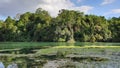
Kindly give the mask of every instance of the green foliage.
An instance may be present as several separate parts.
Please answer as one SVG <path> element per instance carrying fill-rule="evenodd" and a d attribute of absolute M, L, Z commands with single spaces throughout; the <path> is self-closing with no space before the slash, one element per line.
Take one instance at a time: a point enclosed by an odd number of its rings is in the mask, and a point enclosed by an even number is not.
<path fill-rule="evenodd" d="M 38 8 L 35 13 L 26 12 L 26 13 L 20 15 L 19 19 L 17 20 L 12 19 L 9 15 L 5 21 L 0 21 L 0 41 L 45 41 L 62 42 L 73 42 L 77 41 L 86 42 L 107 42 L 111 41 L 114 42 L 120 42 L 120 17 L 118 18 L 114 17 L 108 20 L 103 16 L 89 15 L 85 15 L 84 13 L 77 11 L 72 10 L 68 10 L 62 9 L 59 13 L 57 17 L 53 18 L 50 16 L 48 12 L 40 8 Z"/>
<path fill-rule="evenodd" d="M 112 19 L 108 20 L 109 22 L 109 30 L 111 30 L 112 36 L 111 41 L 115 42 L 113 41 L 118 42 L 120 42 L 120 17 L 118 18 L 113 17 Z"/>

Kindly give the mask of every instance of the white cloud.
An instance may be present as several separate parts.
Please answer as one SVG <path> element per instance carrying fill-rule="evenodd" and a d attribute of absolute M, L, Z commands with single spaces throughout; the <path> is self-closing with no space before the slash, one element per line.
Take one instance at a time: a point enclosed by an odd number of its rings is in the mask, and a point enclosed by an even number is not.
<path fill-rule="evenodd" d="M 101 5 L 105 5 L 113 3 L 115 0 L 104 0 L 101 4 Z"/>
<path fill-rule="evenodd" d="M 0 0 L 0 15 L 5 16 L 9 16 L 7 15 L 11 16 L 15 16 L 15 14 L 19 13 L 23 13 L 28 11 L 32 12 L 35 11 L 36 7 L 39 3 L 41 0 Z"/>
<path fill-rule="evenodd" d="M 37 6 L 40 7 L 48 11 L 49 11 L 52 16 L 57 16 L 57 15 L 59 12 L 59 10 L 64 9 L 72 10 L 76 10 L 87 13 L 87 12 L 93 8 L 94 7 L 88 6 L 78 6 L 80 7 L 77 6 L 69 0 L 44 0 L 42 1 L 44 2 Z M 79 1 L 80 1 L 81 0 L 79 0 Z"/>
<path fill-rule="evenodd" d="M 112 9 L 112 10 L 104 14 L 105 16 L 113 14 L 120 14 L 120 9 Z"/>
<path fill-rule="evenodd" d="M 72 2 L 69 0 L 0 0 L 0 7 L 1 11 L 0 9 L 0 15 L 5 16 L 9 16 L 7 15 L 14 16 L 18 13 L 28 12 L 26 11 L 34 12 L 38 7 L 39 9 L 39 7 L 44 9 L 48 11 L 52 16 L 57 16 L 57 15 L 59 11 L 59 10 L 63 9 L 76 10 L 82 11 L 86 13 L 90 10 L 94 8 L 93 7 L 84 5 L 82 6 L 77 6 Z M 79 2 L 82 0 L 78 0 Z"/>
<path fill-rule="evenodd" d="M 78 7 L 73 7 L 74 10 L 78 10 L 85 13 L 88 13 L 88 11 L 93 9 L 93 7 L 89 6 L 82 6 Z"/>
<path fill-rule="evenodd" d="M 120 9 L 114 9 L 113 8 L 112 13 L 116 14 L 120 14 Z"/>
<path fill-rule="evenodd" d="M 82 1 L 83 0 L 77 0 L 78 3 Z"/>
<path fill-rule="evenodd" d="M 68 9 L 72 7 L 70 6 L 74 6 L 74 4 L 68 0 L 40 0 L 42 1 L 37 7 L 37 8 L 41 7 L 39 8 L 43 8 L 43 9 L 48 11 L 52 16 L 56 16 L 58 13 L 60 9 Z"/>

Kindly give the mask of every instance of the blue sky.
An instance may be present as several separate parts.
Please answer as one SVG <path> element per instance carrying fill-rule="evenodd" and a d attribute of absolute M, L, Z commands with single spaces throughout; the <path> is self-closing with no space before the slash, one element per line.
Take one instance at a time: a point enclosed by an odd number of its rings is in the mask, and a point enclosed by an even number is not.
<path fill-rule="evenodd" d="M 36 9 L 40 7 L 40 8 L 44 8 L 43 9 L 48 11 L 50 14 L 50 15 L 54 17 L 57 16 L 57 15 L 59 11 L 60 10 L 62 9 L 75 10 L 83 12 L 86 14 L 93 14 L 97 15 L 104 16 L 107 18 L 115 16 L 113 17 L 119 17 L 120 15 L 120 7 L 119 0 L 0 0 L 0 19 L 4 20 L 4 18 L 5 20 L 7 16 L 15 17 L 16 14 L 19 13 L 21 14 L 28 11 L 31 12 L 35 12 Z"/>
<path fill-rule="evenodd" d="M 92 14 L 99 15 L 102 16 L 100 15 L 107 17 L 105 18 L 114 17 L 119 17 L 120 15 L 120 4 L 119 0 L 80 0 L 79 4 L 78 2 L 74 0 L 70 0 L 76 4 L 76 6 L 86 5 L 91 6 L 94 8 L 87 13 Z M 105 3 L 105 1 L 106 1 L 106 2 Z"/>

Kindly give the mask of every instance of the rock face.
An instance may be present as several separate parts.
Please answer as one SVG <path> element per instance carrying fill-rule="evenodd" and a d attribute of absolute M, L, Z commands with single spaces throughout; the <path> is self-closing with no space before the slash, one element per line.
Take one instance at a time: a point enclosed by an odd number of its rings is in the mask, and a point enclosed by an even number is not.
<path fill-rule="evenodd" d="M 1 62 L 0 63 L 0 68 L 5 68 L 4 64 Z"/>
<path fill-rule="evenodd" d="M 18 68 L 17 64 L 15 63 L 11 63 L 13 64 L 9 64 L 7 68 Z"/>

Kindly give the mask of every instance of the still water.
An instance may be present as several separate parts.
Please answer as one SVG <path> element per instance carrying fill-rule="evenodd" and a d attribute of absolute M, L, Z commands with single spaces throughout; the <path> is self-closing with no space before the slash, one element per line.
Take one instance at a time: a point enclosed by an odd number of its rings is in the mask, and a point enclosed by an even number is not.
<path fill-rule="evenodd" d="M 65 43 L 61 42 L 63 43 L 49 42 L 0 42 L 0 68 L 52 68 L 50 67 L 55 68 L 120 68 L 120 49 L 118 48 L 105 49 L 107 48 L 103 49 L 91 49 L 91 51 L 88 47 L 88 49 L 83 49 L 83 50 L 81 49 L 75 50 L 79 53 L 75 53 L 75 55 L 78 55 L 82 56 L 80 55 L 88 56 L 93 55 L 92 59 L 88 58 L 90 57 L 84 59 L 84 57 L 80 57 L 79 61 L 71 60 L 73 59 L 63 58 L 57 58 L 53 55 L 52 57 L 55 59 L 50 59 L 51 56 L 47 56 L 47 59 L 46 56 L 41 56 L 35 55 L 37 54 L 35 53 L 41 49 L 45 49 L 55 46 L 62 46 L 60 45 L 64 46 L 64 45 L 68 46 L 72 45 L 79 46 L 96 46 L 94 45 L 101 46 L 120 46 L 120 43 L 93 43 L 85 42 L 87 43 L 82 42 L 78 42 L 73 44 L 74 43 Z M 92 60 L 97 56 L 99 56 L 101 58 L 107 57 L 108 60 L 102 61 L 98 61 Z M 65 67 L 65 65 L 68 66 L 70 67 Z M 61 66 L 62 67 L 57 67 L 57 66 Z M 60 65 L 64 65 L 64 67 L 62 66 Z M 69 66 L 72 65 L 74 66 Z M 79 50 L 81 51 L 78 51 Z M 69 62 L 71 63 L 68 63 Z"/>

